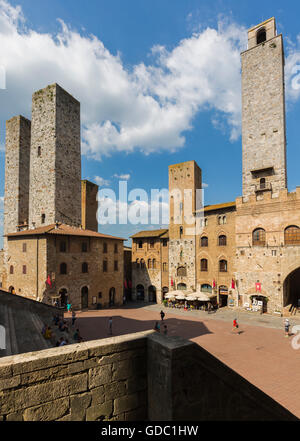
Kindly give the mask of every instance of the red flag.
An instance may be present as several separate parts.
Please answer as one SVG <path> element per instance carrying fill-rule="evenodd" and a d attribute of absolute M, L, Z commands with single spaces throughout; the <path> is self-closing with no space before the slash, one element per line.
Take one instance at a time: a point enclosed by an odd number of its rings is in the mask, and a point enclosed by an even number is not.
<path fill-rule="evenodd" d="M 231 288 L 234 289 L 235 289 L 235 283 L 234 279 L 232 279 Z"/>
<path fill-rule="evenodd" d="M 171 281 L 171 286 L 174 286 L 174 283 L 172 278 Z"/>
<path fill-rule="evenodd" d="M 256 286 L 256 292 L 259 292 L 257 291 L 261 292 L 261 283 L 257 283 L 255 284 Z"/>
<path fill-rule="evenodd" d="M 125 278 L 124 285 L 125 289 L 127 289 L 127 282 Z"/>
<path fill-rule="evenodd" d="M 214 279 L 213 281 L 213 288 L 217 287 L 216 286 L 216 283 Z"/>
<path fill-rule="evenodd" d="M 46 285 L 47 283 L 51 288 L 52 286 L 52 284 L 51 279 L 49 274 L 48 277 L 46 281 Z"/>

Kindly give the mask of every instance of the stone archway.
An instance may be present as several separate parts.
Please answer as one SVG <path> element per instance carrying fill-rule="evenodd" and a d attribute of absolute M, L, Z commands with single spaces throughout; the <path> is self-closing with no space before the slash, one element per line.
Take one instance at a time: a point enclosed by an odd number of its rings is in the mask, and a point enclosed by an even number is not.
<path fill-rule="evenodd" d="M 300 267 L 298 267 L 298 268 L 291 272 L 286 278 L 283 285 L 283 307 L 285 307 L 290 306 L 291 308 L 296 307 L 300 307 Z"/>
<path fill-rule="evenodd" d="M 140 284 L 136 286 L 136 290 L 137 300 L 140 301 L 144 301 L 144 286 Z"/>
<path fill-rule="evenodd" d="M 149 286 L 148 290 L 148 294 L 149 302 L 151 302 L 156 303 L 157 299 L 156 298 L 156 287 L 152 285 L 150 286 Z"/>
<path fill-rule="evenodd" d="M 81 290 L 81 309 L 88 309 L 88 296 L 89 290 L 87 286 L 83 286 Z"/>

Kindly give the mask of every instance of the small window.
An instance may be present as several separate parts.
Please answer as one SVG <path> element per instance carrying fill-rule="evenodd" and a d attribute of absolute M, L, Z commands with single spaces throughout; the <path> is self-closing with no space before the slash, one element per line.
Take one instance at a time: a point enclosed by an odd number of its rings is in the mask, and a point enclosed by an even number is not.
<path fill-rule="evenodd" d="M 65 241 L 61 241 L 60 244 L 60 252 L 66 252 L 66 243 Z"/>
<path fill-rule="evenodd" d="M 14 267 L 12 266 L 10 266 L 10 274 L 14 274 Z"/>
<path fill-rule="evenodd" d="M 104 260 L 103 263 L 103 272 L 107 272 L 108 265 L 107 260 Z"/>
<path fill-rule="evenodd" d="M 150 259 L 148 259 L 148 269 L 151 269 L 152 267 L 152 260 Z"/>
<path fill-rule="evenodd" d="M 114 253 L 117 254 L 118 252 L 118 244 L 114 244 Z"/>
<path fill-rule="evenodd" d="M 218 216 L 218 224 L 221 225 L 222 223 L 222 216 Z"/>
<path fill-rule="evenodd" d="M 163 247 L 165 247 L 169 244 L 168 243 L 167 239 L 163 239 Z"/>
<path fill-rule="evenodd" d="M 103 244 L 103 253 L 107 253 L 107 244 L 105 241 Z"/>
<path fill-rule="evenodd" d="M 257 44 L 259 44 L 266 41 L 266 32 L 265 28 L 260 29 L 257 33 Z"/>
<path fill-rule="evenodd" d="M 200 240 L 201 246 L 202 247 L 208 247 L 208 237 L 204 236 L 202 237 L 201 238 L 201 242 Z"/>
<path fill-rule="evenodd" d="M 154 248 L 154 240 L 151 240 L 150 243 L 150 248 Z"/>
<path fill-rule="evenodd" d="M 41 216 L 41 223 L 44 224 L 45 223 L 46 215 L 43 213 Z"/>
<path fill-rule="evenodd" d="M 227 219 L 225 215 L 222 217 L 222 223 L 225 224 L 227 223 Z"/>
<path fill-rule="evenodd" d="M 82 242 L 82 244 L 81 249 L 82 247 L 82 252 L 87 252 L 88 250 L 88 246 L 87 242 Z"/>
<path fill-rule="evenodd" d="M 253 245 L 258 246 L 265 246 L 266 242 L 266 237 L 265 230 L 261 228 L 257 228 L 259 229 L 254 230 L 252 234 L 252 239 Z"/>
<path fill-rule="evenodd" d="M 163 271 L 166 272 L 167 270 L 167 263 L 163 263 Z"/>
<path fill-rule="evenodd" d="M 219 271 L 222 272 L 227 272 L 227 261 L 225 260 L 220 260 L 219 263 Z"/>
<path fill-rule="evenodd" d="M 145 267 L 145 263 L 144 259 L 141 259 L 140 265 L 141 263 L 141 268 L 144 269 Z"/>
<path fill-rule="evenodd" d="M 183 228 L 181 225 L 180 230 L 180 239 L 182 237 L 183 233 Z"/>
<path fill-rule="evenodd" d="M 27 269 L 26 265 L 23 265 L 23 274 L 27 274 Z"/>
<path fill-rule="evenodd" d="M 114 262 L 114 271 L 118 271 L 118 262 L 116 259 Z"/>
<path fill-rule="evenodd" d="M 102 297 L 102 292 L 99 292 L 98 295 L 98 299 L 101 299 Z"/>
<path fill-rule="evenodd" d="M 266 188 L 266 182 L 265 178 L 261 178 L 260 181 L 260 189 L 262 189 L 262 190 Z"/>
<path fill-rule="evenodd" d="M 62 275 L 66 275 L 67 273 L 67 264 L 65 263 L 61 263 L 60 266 L 60 274 Z"/>
<path fill-rule="evenodd" d="M 141 239 L 138 243 L 138 248 L 143 248 L 143 242 Z"/>
<path fill-rule="evenodd" d="M 37 152 L 37 156 L 40 157 L 41 157 L 41 146 L 38 146 Z"/>
<path fill-rule="evenodd" d="M 28 252 L 27 251 L 27 244 L 25 243 L 24 242 L 22 248 L 24 253 Z"/>
<path fill-rule="evenodd" d="M 208 260 L 206 259 L 201 259 L 200 266 L 201 271 L 208 271 Z"/>
<path fill-rule="evenodd" d="M 204 226 L 208 226 L 208 218 L 205 218 L 204 221 Z"/>
<path fill-rule="evenodd" d="M 82 265 L 82 273 L 88 273 L 88 263 L 84 262 Z"/>
<path fill-rule="evenodd" d="M 227 237 L 224 235 L 220 235 L 218 239 L 218 245 L 221 246 L 226 246 L 227 244 Z"/>

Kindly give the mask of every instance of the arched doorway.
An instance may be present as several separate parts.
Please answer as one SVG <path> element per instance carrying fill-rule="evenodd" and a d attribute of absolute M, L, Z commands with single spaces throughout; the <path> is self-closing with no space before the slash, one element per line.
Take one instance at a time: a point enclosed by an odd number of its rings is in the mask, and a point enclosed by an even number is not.
<path fill-rule="evenodd" d="M 150 286 L 148 289 L 149 302 L 157 303 L 156 302 L 156 287 L 154 286 Z"/>
<path fill-rule="evenodd" d="M 9 292 L 12 294 L 16 294 L 15 289 L 12 285 L 9 289 Z"/>
<path fill-rule="evenodd" d="M 140 301 L 144 301 L 144 286 L 142 285 L 137 285 L 136 290 L 137 296 L 137 300 Z"/>
<path fill-rule="evenodd" d="M 81 289 L 81 308 L 83 309 L 87 309 L 88 307 L 88 296 L 89 290 L 87 286 L 86 286 Z"/>
<path fill-rule="evenodd" d="M 115 295 L 116 291 L 114 287 L 112 287 L 111 289 L 110 287 L 109 294 L 109 306 L 114 306 L 115 302 Z"/>
<path fill-rule="evenodd" d="M 68 298 L 68 293 L 66 288 L 62 288 L 62 290 L 61 288 L 59 292 L 60 300 L 60 305 L 61 307 L 65 307 L 67 306 Z"/>
<path fill-rule="evenodd" d="M 177 290 L 186 290 L 187 288 L 186 284 L 184 283 L 179 283 L 177 286 Z"/>
<path fill-rule="evenodd" d="M 168 287 L 164 287 L 162 288 L 163 300 L 164 300 L 166 295 L 169 291 L 169 288 Z"/>
<path fill-rule="evenodd" d="M 290 310 L 291 309 L 300 307 L 300 268 L 297 268 L 297 269 L 290 273 L 286 278 L 284 282 L 283 289 L 283 306 L 285 307 L 290 306 Z"/>
<path fill-rule="evenodd" d="M 222 284 L 219 288 L 219 307 L 224 307 L 228 306 L 228 288 L 226 286 L 222 286 Z"/>

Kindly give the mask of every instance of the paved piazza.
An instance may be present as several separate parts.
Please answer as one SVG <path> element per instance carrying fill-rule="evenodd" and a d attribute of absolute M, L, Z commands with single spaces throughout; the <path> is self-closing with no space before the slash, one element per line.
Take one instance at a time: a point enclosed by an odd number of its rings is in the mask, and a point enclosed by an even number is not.
<path fill-rule="evenodd" d="M 221 310 L 214 314 L 208 314 L 201 311 L 189 312 L 165 308 L 165 322 L 168 328 L 168 336 L 180 336 L 193 341 L 200 345 L 285 407 L 300 418 L 300 350 L 294 350 L 291 345 L 291 337 L 285 339 L 282 318 L 265 315 L 261 316 L 251 313 Z M 113 336 L 153 329 L 155 322 L 160 320 L 160 305 L 148 305 L 143 307 L 130 305 L 119 309 L 115 308 L 96 311 L 78 312 L 75 328 L 79 328 L 82 336 L 86 340 L 108 338 L 108 318 L 113 316 Z M 232 333 L 232 320 L 235 316 L 239 320 L 241 334 L 237 335 Z M 293 317 L 290 321 L 292 325 L 300 324 L 300 320 Z M 66 313 L 65 317 L 69 319 L 71 315 Z"/>

